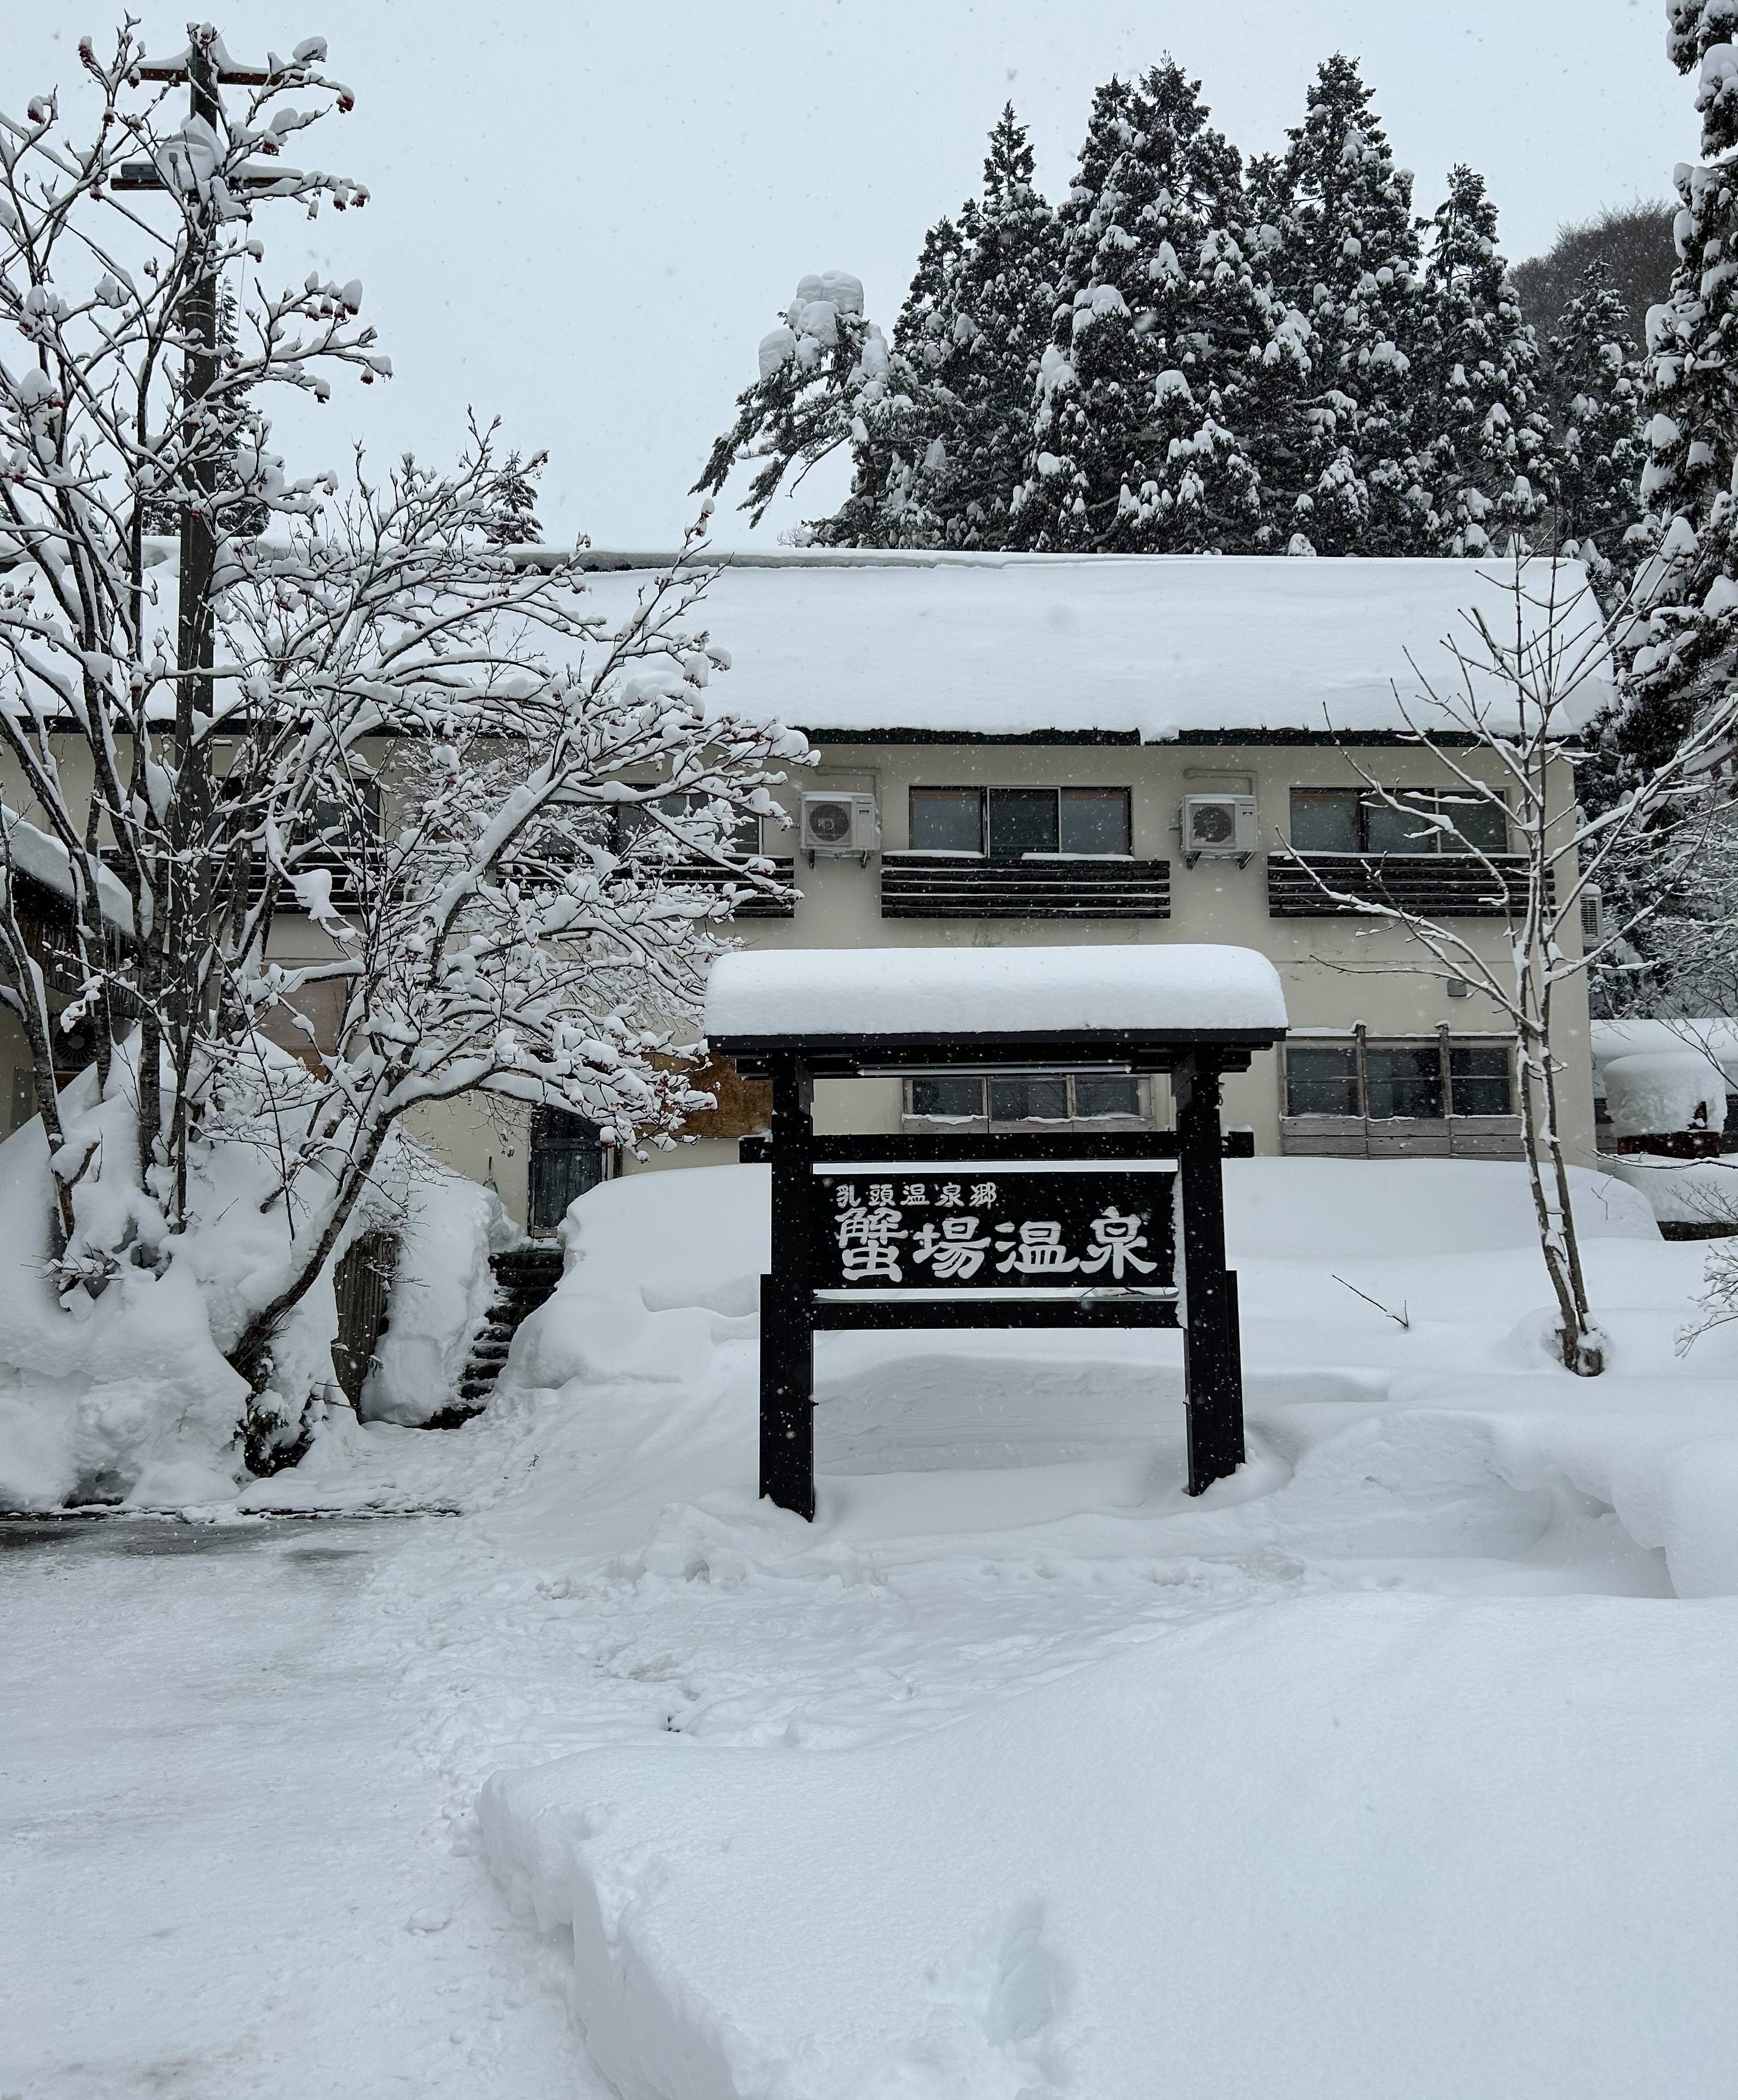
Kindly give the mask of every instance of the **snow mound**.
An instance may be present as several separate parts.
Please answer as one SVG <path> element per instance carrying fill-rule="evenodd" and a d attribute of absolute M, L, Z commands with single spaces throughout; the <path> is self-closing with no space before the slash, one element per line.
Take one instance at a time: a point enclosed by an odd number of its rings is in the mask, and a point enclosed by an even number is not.
<path fill-rule="evenodd" d="M 1234 1612 L 911 1739 L 838 1751 L 662 1744 L 585 1753 L 490 1780 L 480 1802 L 485 1841 L 496 1873 L 546 1929 L 571 1926 L 576 2005 L 594 2061 L 627 2100 L 1389 2100 L 1398 2093 L 1499 2100 L 1590 2100 L 1722 2089 L 1738 2039 L 1725 1948 L 1738 1847 L 1738 1801 L 1721 1780 L 1738 1750 L 1730 1607 L 1585 1598 L 1527 1603 L 1353 1594 L 1298 1599 Z"/>
<path fill-rule="evenodd" d="M 1537 1247 L 1537 1229 L 1528 1176 L 1520 1162 L 1424 1159 L 1376 1162 L 1267 1158 L 1227 1162 L 1224 1171 L 1228 1251 L 1231 1263 L 1256 1259 L 1329 1262 L 1354 1256 L 1418 1257 Z M 1572 1167 L 1570 1178 L 1577 1224 L 1583 1238 L 1659 1238 L 1657 1227 L 1645 1200 L 1610 1174 Z"/>
<path fill-rule="evenodd" d="M 452 1406 L 472 1343 L 483 1323 L 494 1290 L 489 1259 L 492 1246 L 504 1243 L 510 1231 L 498 1199 L 492 1191 L 421 1159 L 397 1225 L 399 1248 L 387 1310 L 387 1324 L 374 1352 L 374 1365 L 362 1388 L 361 1418 L 414 1426 Z"/>

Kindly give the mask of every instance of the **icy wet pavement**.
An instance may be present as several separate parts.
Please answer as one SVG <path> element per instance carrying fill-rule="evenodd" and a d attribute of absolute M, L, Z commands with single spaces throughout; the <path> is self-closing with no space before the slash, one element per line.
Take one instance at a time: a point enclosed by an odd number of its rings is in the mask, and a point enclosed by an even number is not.
<path fill-rule="evenodd" d="M 397 2093 L 550 2100 L 590 2089 L 546 1952 L 514 1925 L 462 1834 L 457 1852 L 448 1790 L 418 1749 L 421 1724 L 392 1644 L 377 1639 L 369 1596 L 384 1563 L 420 1555 L 439 1524 L 301 1522 L 218 1527 L 115 1520 L 0 1526 L 0 1645 L 6 1689 L 0 1707 L 0 1963 L 7 2010 L 0 2027 L 0 2093 L 39 2100 L 130 2100 L 132 2095 L 364 2100 Z"/>

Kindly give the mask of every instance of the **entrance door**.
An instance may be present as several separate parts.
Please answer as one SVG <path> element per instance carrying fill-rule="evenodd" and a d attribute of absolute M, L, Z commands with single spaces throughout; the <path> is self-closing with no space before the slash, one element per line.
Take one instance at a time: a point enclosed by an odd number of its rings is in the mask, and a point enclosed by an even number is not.
<path fill-rule="evenodd" d="M 528 1231 L 535 1237 L 553 1235 L 573 1201 L 603 1180 L 603 1153 L 596 1126 L 581 1118 L 547 1106 L 534 1110 L 532 1118 L 528 1186 Z"/>

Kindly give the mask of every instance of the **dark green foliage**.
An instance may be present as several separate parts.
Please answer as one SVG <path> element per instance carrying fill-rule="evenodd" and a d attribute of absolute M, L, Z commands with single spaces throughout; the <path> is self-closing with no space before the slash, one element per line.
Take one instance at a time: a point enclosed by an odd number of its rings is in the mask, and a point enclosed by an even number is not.
<path fill-rule="evenodd" d="M 1624 635 L 1632 690 L 1620 738 L 1634 763 L 1646 770 L 1670 746 L 1711 694 L 1731 679 L 1738 649 L 1738 501 L 1732 492 L 1738 423 L 1738 91 L 1720 68 L 1702 77 L 1703 58 L 1730 41 L 1732 17 L 1723 0 L 1673 0 L 1670 49 L 1680 72 L 1696 74 L 1706 163 L 1678 169 L 1678 264 L 1667 305 L 1655 315 L 1646 376 L 1648 457 L 1642 481 L 1643 554 L 1634 585 L 1639 615 Z"/>
<path fill-rule="evenodd" d="M 864 316 L 862 285 L 843 271 L 803 277 L 790 306 L 759 346 L 757 379 L 738 395 L 734 423 L 717 440 L 693 492 L 717 493 L 739 461 L 760 461 L 742 506 L 757 524 L 788 474 L 794 472 L 796 484 L 815 463 L 846 445 L 853 446 L 858 468 L 853 501 L 871 512 L 880 495 L 874 478 L 880 448 L 870 426 L 899 407 L 889 379 L 889 354 L 880 329 Z"/>
<path fill-rule="evenodd" d="M 1338 53 L 1322 64 L 1309 90 L 1304 123 L 1295 128 L 1273 181 L 1273 269 L 1278 293 L 1305 317 L 1314 340 L 1314 364 L 1304 400 L 1301 470 L 1293 498 L 1295 527 L 1319 554 L 1402 554 L 1425 550 L 1428 504 L 1413 465 L 1412 373 L 1422 312 L 1420 259 L 1409 174 L 1397 168 L 1356 62 Z"/>
<path fill-rule="evenodd" d="M 542 539 L 544 531 L 536 514 L 537 480 L 547 461 L 547 453 L 540 452 L 527 461 L 522 461 L 521 454 L 516 449 L 507 454 L 495 485 L 495 498 L 490 515 L 483 527 L 484 536 L 493 545 L 535 544 Z"/>
<path fill-rule="evenodd" d="M 1414 368 L 1414 428 L 1418 473 L 1431 496 L 1431 552 L 1481 557 L 1537 538 L 1555 480 L 1548 425 L 1542 412 L 1537 347 L 1497 245 L 1497 213 L 1480 175 L 1462 164 L 1450 172 L 1449 194 L 1435 214 L 1425 278 L 1425 320 Z"/>
<path fill-rule="evenodd" d="M 1548 347 L 1559 458 L 1558 528 L 1560 541 L 1571 544 L 1602 577 L 1621 574 L 1630 555 L 1626 537 L 1640 519 L 1639 482 L 1646 452 L 1641 430 L 1642 373 L 1634 344 L 1627 334 L 1623 303 L 1607 266 L 1596 261 L 1588 266 Z"/>
<path fill-rule="evenodd" d="M 1563 227 L 1550 249 L 1516 266 L 1512 273 L 1526 313 L 1542 334 L 1560 333 L 1564 314 L 1590 265 L 1600 262 L 1609 271 L 1623 310 L 1626 333 L 1639 344 L 1645 342 L 1648 312 L 1667 296 L 1677 258 L 1673 230 L 1677 204 L 1639 201 L 1626 206 L 1609 208 L 1579 223 Z"/>
<path fill-rule="evenodd" d="M 1114 81 L 1098 93 L 1077 179 L 1061 214 L 1063 254 L 1055 329 L 1041 364 L 1034 434 L 1020 507 L 1022 540 L 1038 549 L 1101 549 L 1130 551 L 1232 551 L 1263 545 L 1261 483 L 1244 412 L 1268 372 L 1262 361 L 1273 333 L 1270 296 L 1251 262 L 1238 154 L 1209 123 L 1198 84 L 1168 60 L 1132 86 Z"/>

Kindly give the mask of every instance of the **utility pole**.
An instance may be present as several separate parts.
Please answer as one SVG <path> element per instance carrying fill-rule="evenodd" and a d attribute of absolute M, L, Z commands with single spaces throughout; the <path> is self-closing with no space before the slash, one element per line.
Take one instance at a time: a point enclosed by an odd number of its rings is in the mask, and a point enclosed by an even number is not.
<path fill-rule="evenodd" d="M 207 937 L 212 895 L 208 833 L 213 804 L 210 735 L 214 705 L 214 615 L 213 600 L 220 459 L 202 425 L 218 374 L 218 223 L 214 201 L 196 164 L 202 133 L 220 153 L 225 139 L 220 86 L 270 86 L 276 76 L 265 67 L 236 65 L 212 26 L 192 24 L 187 53 L 174 60 L 139 64 L 140 80 L 189 85 L 189 118 L 184 143 L 163 157 L 165 166 L 149 161 L 127 162 L 115 174 L 116 191 L 174 193 L 183 200 L 190 234 L 187 284 L 181 302 L 183 429 L 192 459 L 179 510 L 179 615 L 174 738 L 176 766 L 169 824 L 170 853 L 157 902 L 163 920 L 161 1004 L 156 1016 L 146 1010 L 145 1054 L 166 1035 L 175 1074 L 172 1157 L 180 1162 L 171 1214 L 178 1221 L 185 1213 L 186 1109 L 201 980 L 198 951 Z M 283 170 L 232 170 L 225 179 L 231 190 L 267 189 L 285 181 Z"/>

